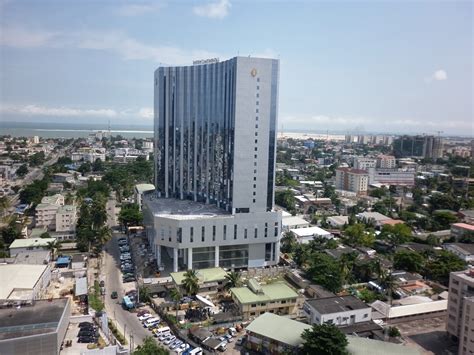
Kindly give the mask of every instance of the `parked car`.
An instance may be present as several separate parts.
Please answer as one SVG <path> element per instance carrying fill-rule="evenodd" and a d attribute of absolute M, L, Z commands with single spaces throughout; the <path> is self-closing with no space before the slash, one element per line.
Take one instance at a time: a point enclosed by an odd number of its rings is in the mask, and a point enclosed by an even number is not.
<path fill-rule="evenodd" d="M 91 322 L 80 322 L 79 325 L 79 327 L 88 326 L 93 326 L 93 323 Z"/>
<path fill-rule="evenodd" d="M 233 339 L 232 335 L 228 334 L 226 335 L 225 336 L 225 337 L 228 343 L 231 343 L 233 341 L 232 337 Z"/>
<path fill-rule="evenodd" d="M 242 337 L 238 338 L 236 341 L 236 345 L 242 345 L 244 341 L 244 338 Z"/>
<path fill-rule="evenodd" d="M 125 283 L 134 282 L 135 280 L 135 278 L 133 277 L 129 277 L 127 278 L 123 278 L 123 282 Z"/>
<path fill-rule="evenodd" d="M 163 333 L 159 335 L 158 334 L 158 339 L 161 341 L 163 341 L 172 335 L 171 334 L 168 330 L 168 332 Z M 155 334 L 157 334 L 156 331 Z"/>
<path fill-rule="evenodd" d="M 171 350 L 172 350 L 179 347 L 179 346 L 183 344 L 184 343 L 180 340 L 178 340 L 174 342 L 169 346 Z"/>
<path fill-rule="evenodd" d="M 174 336 L 169 337 L 166 341 L 165 339 L 164 343 L 165 345 L 169 345 L 170 344 L 177 339 L 176 338 L 175 336 Z"/>
<path fill-rule="evenodd" d="M 141 321 L 142 321 L 146 320 L 152 317 L 153 316 L 149 313 L 146 313 L 142 315 L 137 318 Z"/>
<path fill-rule="evenodd" d="M 79 337 L 77 341 L 79 343 L 93 343 L 97 342 L 97 338 L 91 337 Z"/>
<path fill-rule="evenodd" d="M 97 335 L 98 335 L 96 331 L 81 330 L 78 334 L 78 337 L 97 337 Z"/>
<path fill-rule="evenodd" d="M 118 297 L 118 293 L 115 291 L 114 290 L 111 294 L 111 298 L 113 299 L 117 299 Z"/>

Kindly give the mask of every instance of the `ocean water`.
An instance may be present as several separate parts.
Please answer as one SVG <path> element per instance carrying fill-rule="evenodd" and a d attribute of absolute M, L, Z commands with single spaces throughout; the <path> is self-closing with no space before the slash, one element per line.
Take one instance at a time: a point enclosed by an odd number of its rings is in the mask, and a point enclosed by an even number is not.
<path fill-rule="evenodd" d="M 108 131 L 107 125 L 91 124 L 57 123 L 44 123 L 22 122 L 0 122 L 0 135 L 10 135 L 16 137 L 27 137 L 38 136 L 46 138 L 76 138 L 87 137 L 91 133 L 99 131 Z M 120 135 L 126 138 L 153 138 L 153 126 L 111 125 L 111 133 L 115 136 Z"/>

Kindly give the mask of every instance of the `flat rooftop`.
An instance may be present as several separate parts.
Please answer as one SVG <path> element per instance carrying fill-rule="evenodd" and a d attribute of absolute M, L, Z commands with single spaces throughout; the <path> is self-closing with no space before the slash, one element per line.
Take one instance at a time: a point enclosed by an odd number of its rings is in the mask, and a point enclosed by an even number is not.
<path fill-rule="evenodd" d="M 48 267 L 48 265 L 35 265 L 13 264 L 7 265 L 0 265 L 0 300 L 6 300 L 15 289 L 19 289 L 28 290 L 33 289 L 36 284 Z"/>
<path fill-rule="evenodd" d="M 197 276 L 200 282 L 205 283 L 220 281 L 224 280 L 227 273 L 224 269 L 218 267 L 216 268 L 210 268 L 197 270 Z M 170 275 L 174 282 L 178 285 L 182 284 L 185 277 L 185 272 L 171 272 Z"/>
<path fill-rule="evenodd" d="M 189 200 L 182 200 L 171 198 L 159 198 L 153 195 L 144 196 L 144 201 L 146 204 L 156 217 L 163 217 L 177 219 L 186 219 L 209 218 L 217 216 L 232 216 L 230 213 L 214 205 L 197 202 Z"/>
<path fill-rule="evenodd" d="M 24 248 L 33 247 L 31 248 L 47 247 L 49 242 L 53 242 L 57 239 L 53 238 L 30 238 L 26 239 L 15 239 L 11 244 L 9 248 L 11 249 L 14 248 Z"/>
<path fill-rule="evenodd" d="M 260 285 L 261 292 L 257 293 L 252 290 L 248 287 L 243 287 L 233 288 L 229 291 L 238 299 L 241 304 L 245 304 L 263 302 L 268 302 L 282 300 L 292 299 L 296 299 L 298 295 L 293 289 L 283 282 L 276 282 L 276 283 L 265 285 Z"/>
<path fill-rule="evenodd" d="M 329 314 L 354 310 L 371 308 L 363 302 L 357 298 L 353 296 L 336 296 L 334 297 L 323 298 L 315 299 L 311 299 L 306 301 L 310 306 L 316 310 L 321 314 Z"/>
<path fill-rule="evenodd" d="M 56 331 L 68 301 L 67 297 L 50 300 L 39 300 L 34 302 L 34 305 L 27 305 L 19 307 L 0 308 L 0 341 L 3 340 L 21 337 L 48 333 Z"/>
<path fill-rule="evenodd" d="M 303 342 L 301 336 L 305 329 L 311 329 L 311 325 L 306 324 L 280 316 L 267 312 L 258 317 L 247 326 L 246 331 L 254 333 L 267 338 L 275 340 L 293 347 L 299 347 Z"/>

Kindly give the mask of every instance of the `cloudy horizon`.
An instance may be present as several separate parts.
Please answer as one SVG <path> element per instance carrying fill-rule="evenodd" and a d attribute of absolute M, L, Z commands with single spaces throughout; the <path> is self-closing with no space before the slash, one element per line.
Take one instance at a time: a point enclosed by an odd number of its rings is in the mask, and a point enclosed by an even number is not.
<path fill-rule="evenodd" d="M 153 117 L 153 72 L 159 65 L 189 65 L 196 59 L 219 57 L 222 61 L 237 54 L 277 58 L 281 60 L 279 130 L 306 130 L 316 131 L 409 133 L 473 135 L 473 96 L 472 31 L 473 3 L 468 1 L 436 2 L 415 1 L 399 2 L 261 2 L 254 4 L 244 1 L 219 0 L 192 2 L 137 1 L 133 2 L 89 1 L 85 7 L 75 3 L 64 5 L 56 1 L 1 0 L 0 5 L 0 66 L 1 70 L 0 117 L 2 121 L 82 123 L 129 123 L 152 126 Z"/>

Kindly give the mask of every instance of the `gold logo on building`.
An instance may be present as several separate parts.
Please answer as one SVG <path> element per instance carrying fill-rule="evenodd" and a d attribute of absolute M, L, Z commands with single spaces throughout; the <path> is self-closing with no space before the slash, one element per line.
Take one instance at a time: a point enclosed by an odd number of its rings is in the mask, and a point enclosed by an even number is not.
<path fill-rule="evenodd" d="M 257 74 L 257 72 L 256 68 L 253 68 L 251 71 L 252 78 L 253 76 L 254 78 Z"/>

